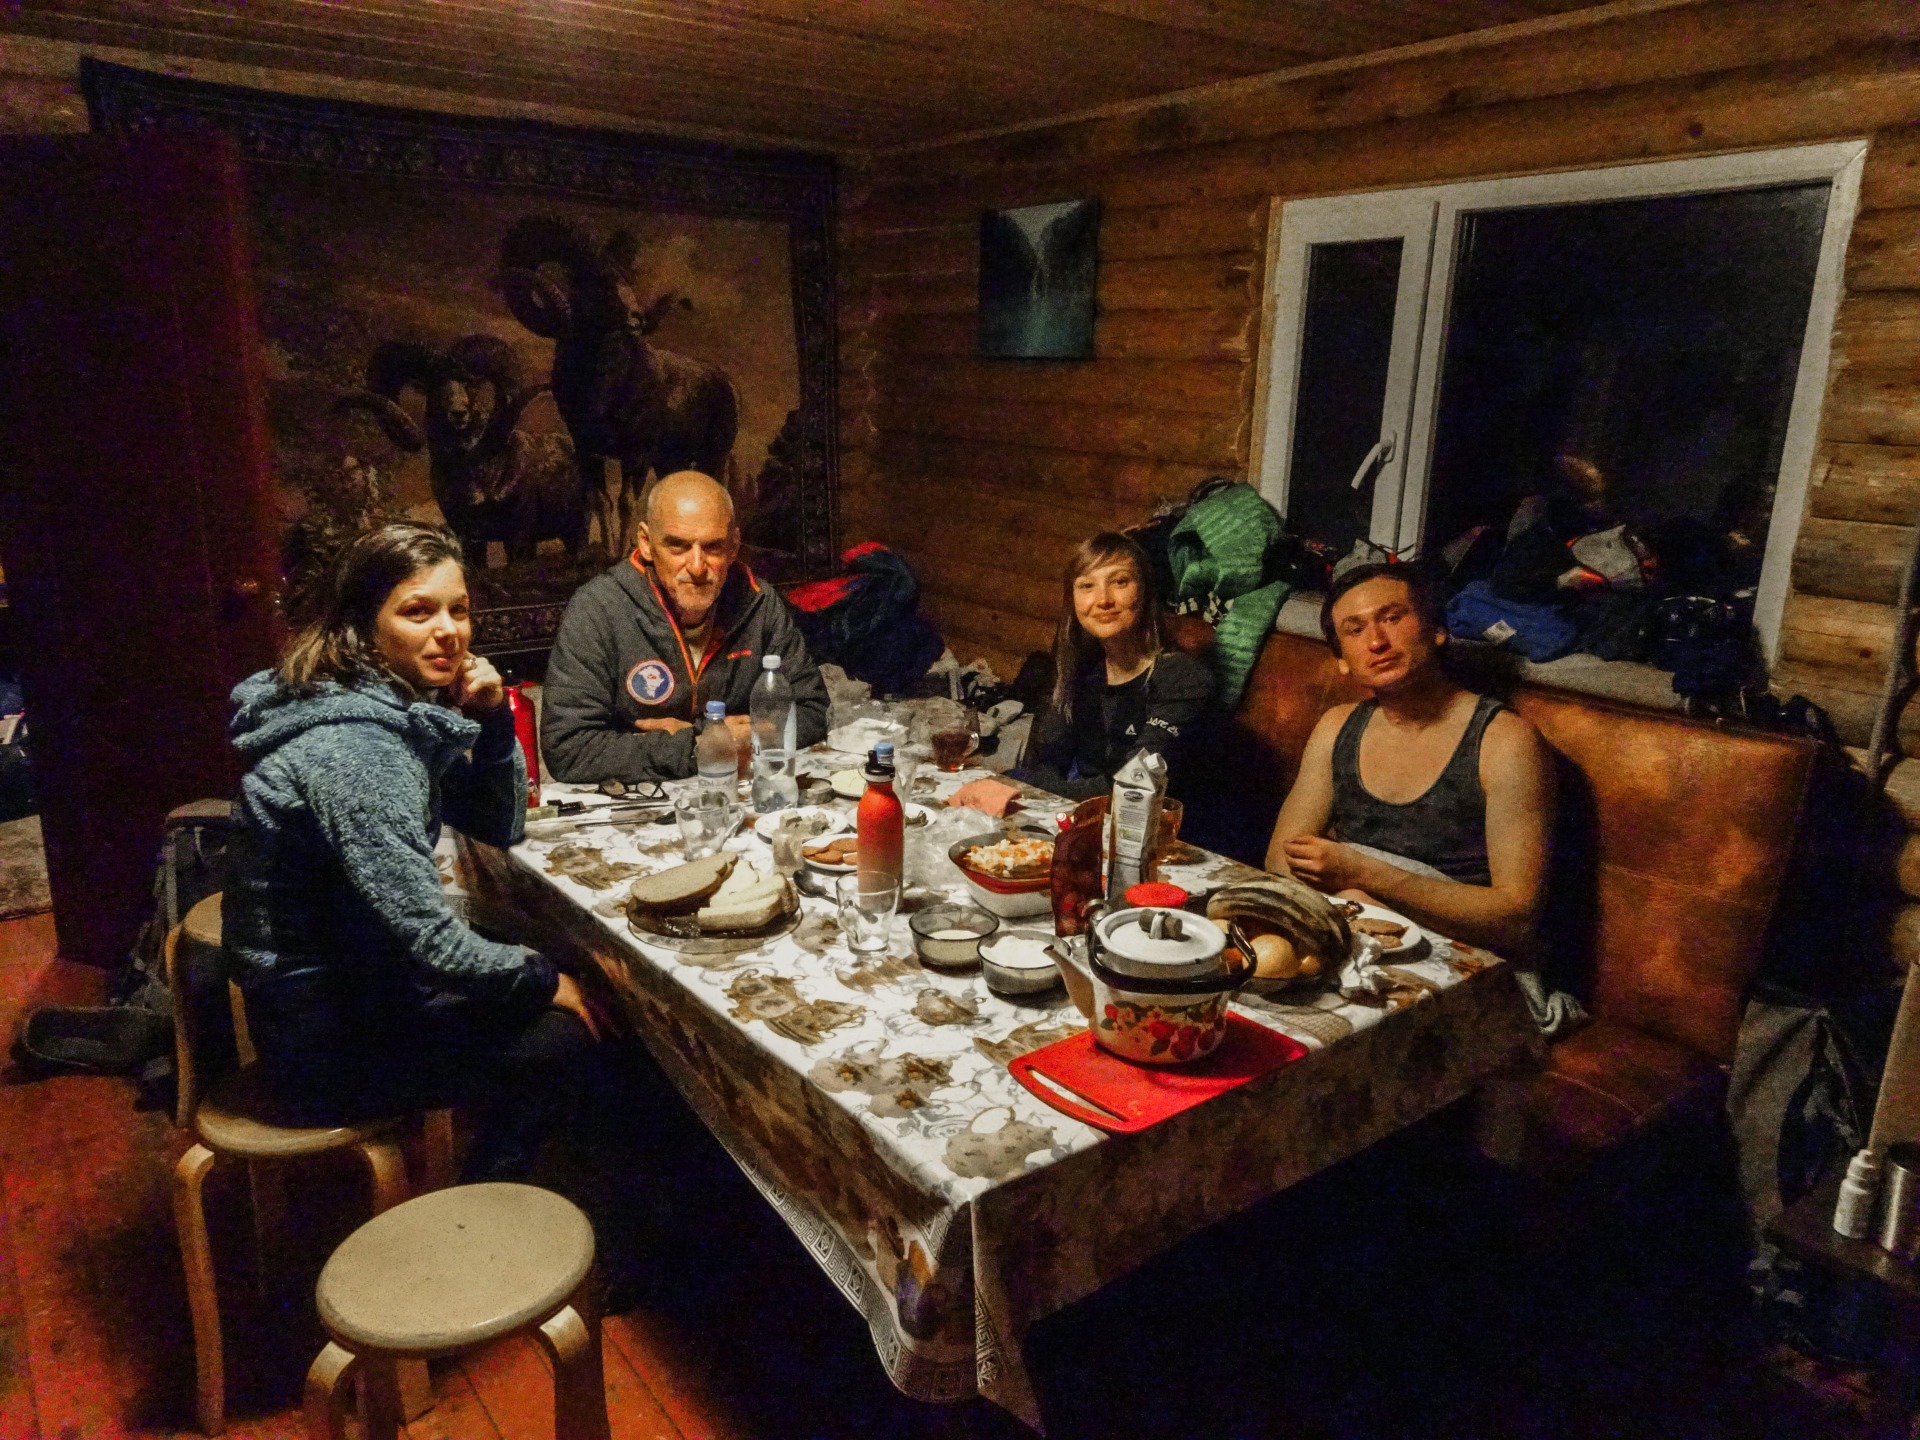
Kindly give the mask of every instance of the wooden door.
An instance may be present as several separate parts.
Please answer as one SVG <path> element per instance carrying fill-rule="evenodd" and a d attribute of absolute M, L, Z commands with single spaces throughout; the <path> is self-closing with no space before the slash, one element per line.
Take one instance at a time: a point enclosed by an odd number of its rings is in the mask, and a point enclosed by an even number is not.
<path fill-rule="evenodd" d="M 180 802 L 235 793 L 241 767 L 226 738 L 229 689 L 270 660 L 276 647 L 274 511 L 239 162 L 229 143 L 212 137 L 37 137 L 0 141 L 0 552 L 20 637 L 20 657 L 61 953 L 104 965 L 124 958 L 151 906 L 150 885 L 163 816 Z"/>

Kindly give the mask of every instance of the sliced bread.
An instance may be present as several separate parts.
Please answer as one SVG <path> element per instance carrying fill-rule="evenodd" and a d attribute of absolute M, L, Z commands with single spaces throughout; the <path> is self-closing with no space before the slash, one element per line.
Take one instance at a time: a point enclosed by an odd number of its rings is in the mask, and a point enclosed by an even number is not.
<path fill-rule="evenodd" d="M 628 892 L 629 909 L 656 914 L 682 914 L 696 909 L 719 889 L 733 869 L 738 857 L 732 853 L 721 852 L 634 880 Z"/>
<path fill-rule="evenodd" d="M 696 924 L 706 933 L 736 933 L 760 928 L 786 915 L 795 899 L 789 883 L 777 874 L 767 874 L 750 865 L 742 865 L 695 915 Z"/>

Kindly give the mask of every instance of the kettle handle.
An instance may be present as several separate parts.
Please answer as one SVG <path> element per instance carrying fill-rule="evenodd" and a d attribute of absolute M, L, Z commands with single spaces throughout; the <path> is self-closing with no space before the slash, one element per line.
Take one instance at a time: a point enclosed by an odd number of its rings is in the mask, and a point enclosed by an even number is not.
<path fill-rule="evenodd" d="M 1083 912 L 1084 933 L 1086 937 L 1088 962 L 1090 969 L 1098 959 L 1099 945 L 1098 925 L 1110 909 L 1109 901 L 1103 899 L 1095 899 L 1088 903 Z"/>

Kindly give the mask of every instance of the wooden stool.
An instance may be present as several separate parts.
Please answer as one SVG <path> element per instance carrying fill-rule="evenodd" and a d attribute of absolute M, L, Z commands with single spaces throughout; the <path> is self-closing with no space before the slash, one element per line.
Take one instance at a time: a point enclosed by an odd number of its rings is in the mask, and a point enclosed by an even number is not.
<path fill-rule="evenodd" d="M 413 1199 L 373 1218 L 343 1242 L 323 1268 L 316 1291 L 319 1314 L 331 1338 L 306 1378 L 306 1413 L 310 1440 L 346 1440 L 342 1387 L 354 1371 L 360 1371 L 365 1440 L 396 1440 L 402 1411 L 395 1364 L 453 1353 L 530 1329 L 553 1361 L 556 1440 L 609 1440 L 591 1226 L 578 1208 L 552 1192 L 522 1184 L 490 1183 L 452 1187 Z"/>
<path fill-rule="evenodd" d="M 173 1183 L 173 1206 L 194 1332 L 197 1416 L 203 1433 L 214 1437 L 224 1430 L 224 1353 L 214 1267 L 204 1208 L 204 1183 L 220 1158 L 238 1158 L 247 1163 L 253 1206 L 257 1272 L 264 1286 L 275 1236 L 284 1228 L 285 1194 L 281 1164 L 344 1149 L 354 1149 L 368 1168 L 375 1214 L 407 1199 L 409 1182 L 396 1136 L 402 1117 L 336 1127 L 295 1127 L 275 1122 L 273 1101 L 257 1069 L 249 1063 L 209 1085 L 191 1003 L 175 1003 L 177 1124 L 192 1131 L 196 1140 L 177 1163 Z M 191 947 L 218 953 L 222 944 L 221 896 L 217 893 L 196 904 L 165 938 L 163 956 L 166 979 L 177 1001 L 184 996 L 184 962 Z M 451 1112 L 438 1110 L 424 1117 L 427 1185 L 444 1184 L 451 1165 Z M 414 1414 L 427 1392 L 423 1373 L 407 1377 Z M 236 1029 L 244 1059 L 251 1059 L 242 1008 L 235 1000 Z"/>

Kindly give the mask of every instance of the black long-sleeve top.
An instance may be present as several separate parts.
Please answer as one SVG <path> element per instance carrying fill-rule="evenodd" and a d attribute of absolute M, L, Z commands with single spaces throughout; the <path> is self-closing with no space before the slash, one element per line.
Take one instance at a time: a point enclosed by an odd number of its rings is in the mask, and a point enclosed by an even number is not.
<path fill-rule="evenodd" d="M 1213 675 L 1203 662 L 1181 651 L 1165 651 L 1142 674 L 1120 685 L 1106 684 L 1103 658 L 1097 656 L 1077 677 L 1069 719 L 1049 703 L 1038 712 L 1017 774 L 1031 783 L 1076 801 L 1110 791 L 1115 771 L 1136 751 L 1144 749 L 1164 754 L 1169 766 L 1169 794 L 1180 795 L 1185 760 L 1211 709 L 1215 688 Z"/>

